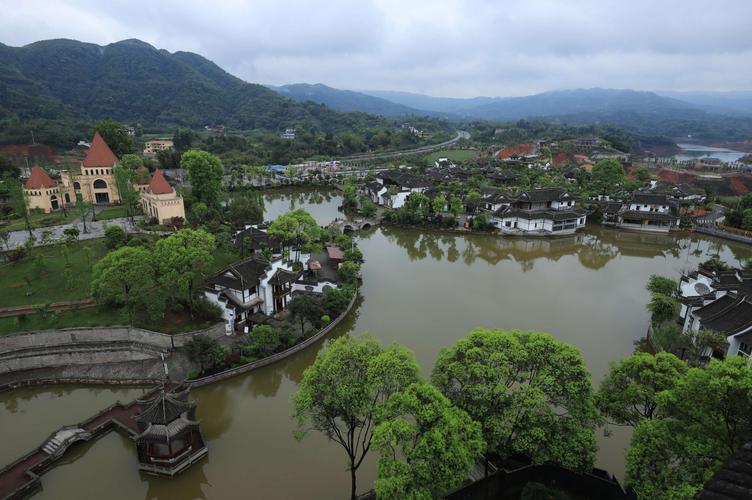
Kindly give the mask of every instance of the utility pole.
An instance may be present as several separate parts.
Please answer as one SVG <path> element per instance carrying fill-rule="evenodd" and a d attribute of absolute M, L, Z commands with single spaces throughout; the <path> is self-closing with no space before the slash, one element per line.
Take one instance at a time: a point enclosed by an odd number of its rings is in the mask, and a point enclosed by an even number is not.
<path fill-rule="evenodd" d="M 33 129 L 31 131 L 32 145 L 36 144 L 35 143 L 35 139 Z"/>

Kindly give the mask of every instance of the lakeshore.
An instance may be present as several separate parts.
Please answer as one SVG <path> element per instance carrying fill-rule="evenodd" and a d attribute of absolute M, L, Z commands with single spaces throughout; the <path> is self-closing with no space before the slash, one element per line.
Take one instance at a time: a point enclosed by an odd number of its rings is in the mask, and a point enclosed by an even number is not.
<path fill-rule="evenodd" d="M 358 242 L 364 254 L 362 298 L 349 317 L 327 337 L 368 331 L 384 342 L 396 341 L 412 349 L 423 367 L 432 366 L 439 348 L 448 346 L 475 326 L 544 330 L 582 350 L 596 386 L 608 367 L 608 362 L 632 353 L 633 342 L 643 335 L 648 316 L 645 306 L 644 282 L 651 273 L 674 274 L 703 260 L 696 252 L 718 253 L 731 264 L 752 254 L 747 247 L 711 238 L 688 235 L 626 233 L 595 226 L 569 237 L 549 239 L 519 237 L 512 239 L 480 234 L 452 235 L 423 230 L 384 227 L 359 234 Z M 277 363 L 214 385 L 196 389 L 191 395 L 198 401 L 198 413 L 210 450 L 210 459 L 171 481 L 140 476 L 132 465 L 132 445 L 115 433 L 75 449 L 66 461 L 45 475 L 39 498 L 80 498 L 85 478 L 87 494 L 116 498 L 185 496 L 232 498 L 251 487 L 263 498 L 286 498 L 298 496 L 333 497 L 346 486 L 349 476 L 342 466 L 338 448 L 316 434 L 299 443 L 293 439 L 288 398 L 324 341 Z M 70 405 L 73 397 L 82 418 L 123 397 L 124 389 L 60 387 L 22 389 L 1 395 L 0 423 L 21 430 L 12 437 L 8 452 L 23 452 L 38 444 L 39 437 L 68 422 L 44 417 Z M 623 450 L 629 440 L 629 431 L 617 427 L 609 439 L 599 434 L 598 465 L 623 477 Z M 375 460 L 369 458 L 363 466 L 360 484 L 365 492 L 375 477 Z M 288 209 L 290 198 L 265 196 L 268 210 Z M 294 471 L 296 482 L 282 480 Z M 3 463 L 16 458 L 3 454 Z M 339 205 L 335 195 L 331 207 Z"/>

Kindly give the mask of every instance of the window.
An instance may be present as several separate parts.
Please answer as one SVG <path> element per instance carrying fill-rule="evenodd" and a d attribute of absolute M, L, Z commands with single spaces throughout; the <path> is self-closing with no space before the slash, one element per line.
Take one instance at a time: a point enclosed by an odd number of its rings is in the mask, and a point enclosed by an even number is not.
<path fill-rule="evenodd" d="M 96 189 L 106 189 L 107 187 L 107 185 L 105 181 L 101 179 L 98 179 L 94 181 L 93 186 Z"/>
<path fill-rule="evenodd" d="M 81 188 L 80 183 L 77 181 L 73 183 L 74 190 L 80 190 Z"/>
<path fill-rule="evenodd" d="M 739 346 L 739 353 L 742 353 L 747 355 L 748 356 L 752 355 L 752 350 L 749 345 L 744 342 L 741 342 Z"/>

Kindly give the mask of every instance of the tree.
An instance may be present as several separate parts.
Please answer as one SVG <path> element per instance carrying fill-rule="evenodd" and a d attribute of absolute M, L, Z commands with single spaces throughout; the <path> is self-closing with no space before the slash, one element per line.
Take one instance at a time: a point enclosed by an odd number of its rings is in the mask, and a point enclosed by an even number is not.
<path fill-rule="evenodd" d="M 324 293 L 323 306 L 325 312 L 331 317 L 336 317 L 346 310 L 353 295 L 353 290 L 346 286 L 344 287 L 327 289 Z"/>
<path fill-rule="evenodd" d="M 256 325 L 248 335 L 248 341 L 245 347 L 250 354 L 258 358 L 267 356 L 275 352 L 282 344 L 279 330 L 269 325 Z"/>
<path fill-rule="evenodd" d="M 140 198 L 139 193 L 134 189 L 133 185 L 135 178 L 135 172 L 121 165 L 113 167 L 113 172 L 116 188 L 121 201 L 125 208 L 127 216 L 132 222 L 138 206 Z M 125 155 L 131 157 L 136 155 Z"/>
<path fill-rule="evenodd" d="M 188 173 L 188 179 L 191 185 L 191 191 L 196 200 L 204 202 L 207 206 L 212 207 L 218 206 L 222 190 L 222 180 L 224 173 L 224 168 L 219 158 L 205 151 L 195 150 L 190 150 L 182 154 L 181 161 L 181 165 Z"/>
<path fill-rule="evenodd" d="M 449 211 L 455 218 L 458 217 L 462 210 L 462 202 L 460 198 L 456 196 L 452 196 L 450 200 Z"/>
<path fill-rule="evenodd" d="M 28 206 L 28 200 L 22 184 L 18 179 L 6 175 L 3 183 L 8 186 L 8 194 L 11 206 L 16 214 L 24 220 L 24 226 L 29 235 L 29 238 L 33 238 L 33 228 L 30 219 L 30 210 Z"/>
<path fill-rule="evenodd" d="M 88 230 L 86 224 L 86 219 L 89 213 L 89 211 L 93 209 L 93 205 L 89 202 L 85 201 L 81 193 L 76 193 L 76 210 L 78 211 L 82 221 L 83 227 L 83 232 L 88 234 Z"/>
<path fill-rule="evenodd" d="M 678 285 L 676 281 L 670 278 L 652 274 L 649 278 L 646 288 L 652 294 L 661 294 L 665 296 L 671 297 L 675 295 L 678 288 Z"/>
<path fill-rule="evenodd" d="M 140 167 L 144 166 L 143 159 L 139 155 L 135 154 L 124 154 L 120 159 L 119 166 L 133 173 Z"/>
<path fill-rule="evenodd" d="M 193 140 L 193 131 L 189 129 L 180 128 L 175 131 L 173 138 L 173 144 L 176 150 L 183 151 L 190 148 L 192 144 Z"/>
<path fill-rule="evenodd" d="M 345 181 L 343 189 L 343 205 L 345 209 L 352 210 L 357 208 L 358 204 L 357 195 L 357 191 L 354 179 L 348 177 Z"/>
<path fill-rule="evenodd" d="M 158 273 L 158 278 L 165 290 L 170 290 L 186 298 L 188 303 L 192 304 L 196 280 L 200 279 L 204 270 L 212 263 L 215 246 L 215 240 L 212 235 L 202 230 L 183 229 L 165 238 L 156 242 L 154 253 L 154 257 Z"/>
<path fill-rule="evenodd" d="M 365 195 L 362 195 L 359 200 L 360 204 L 360 214 L 364 217 L 368 218 L 373 216 L 377 212 L 377 207 L 369 197 Z"/>
<path fill-rule="evenodd" d="M 117 306 L 124 306 L 128 311 L 130 323 L 132 324 L 136 310 L 143 307 L 150 299 L 150 290 L 155 286 L 154 275 L 150 252 L 145 249 L 137 247 L 122 247 L 107 254 L 93 266 L 91 284 L 91 294 L 100 303 Z"/>
<path fill-rule="evenodd" d="M 243 226 L 247 224 L 256 224 L 262 222 L 264 211 L 263 200 L 259 193 L 254 191 L 247 190 L 236 194 L 231 198 L 227 210 L 227 217 L 230 223 L 235 226 Z"/>
<path fill-rule="evenodd" d="M 476 191 L 472 191 L 466 196 L 465 203 L 470 211 L 470 212 L 474 213 L 478 208 L 480 204 L 481 200 L 481 196 L 480 192 Z"/>
<path fill-rule="evenodd" d="M 297 392 L 293 396 L 293 417 L 297 422 L 296 438 L 302 439 L 309 430 L 316 430 L 323 433 L 331 441 L 338 443 L 347 454 L 351 476 L 351 499 L 356 497 L 356 473 L 371 447 L 375 415 L 379 408 L 393 394 L 403 390 L 418 379 L 418 366 L 411 352 L 395 344 L 382 348 L 378 341 L 368 337 L 353 338 L 349 336 L 343 336 L 332 342 L 319 352 L 314 363 L 306 369 Z"/>
<path fill-rule="evenodd" d="M 301 331 L 301 335 L 305 335 L 305 322 L 308 321 L 313 325 L 319 320 L 323 313 L 321 303 L 309 295 L 305 294 L 297 294 L 288 304 L 287 306 L 292 318 L 300 321 Z"/>
<path fill-rule="evenodd" d="M 656 414 L 660 417 L 642 421 L 635 430 L 627 455 L 627 480 L 634 488 L 640 498 L 692 498 L 710 476 L 745 443 L 752 439 L 752 371 L 745 358 L 734 356 L 721 361 L 714 359 L 704 368 L 689 368 L 674 387 L 659 394 Z"/>
<path fill-rule="evenodd" d="M 394 393 L 379 410 L 378 417 L 379 422 L 373 432 L 373 445 L 380 455 L 378 466 L 378 478 L 375 483 L 375 490 L 379 499 L 426 499 L 439 498 L 450 489 L 460 486 L 467 478 L 476 460 L 485 448 L 479 424 L 471 419 L 466 412 L 456 407 L 434 387 L 424 382 L 410 384 L 403 392 Z"/>
<path fill-rule="evenodd" d="M 605 159 L 597 162 L 592 169 L 591 183 L 592 187 L 596 194 L 605 195 L 613 194 L 619 190 L 625 182 L 626 178 L 622 165 L 616 159 Z"/>
<path fill-rule="evenodd" d="M 537 463 L 551 462 L 578 471 L 588 470 L 592 467 L 596 446 L 594 429 L 598 419 L 590 377 L 580 352 L 573 346 L 563 343 L 546 333 L 477 328 L 465 338 L 459 340 L 453 348 L 441 350 L 432 374 L 432 381 L 452 402 L 481 424 L 488 451 L 497 453 L 504 459 L 515 453 L 522 453 Z"/>
<path fill-rule="evenodd" d="M 441 213 L 445 211 L 447 203 L 446 197 L 442 194 L 438 194 L 433 200 L 432 204 L 432 208 L 433 212 L 437 213 Z"/>
<path fill-rule="evenodd" d="M 114 249 L 119 248 L 123 246 L 127 243 L 127 234 L 125 230 L 121 226 L 115 225 L 109 225 L 105 227 L 104 235 L 106 247 L 109 249 Z"/>
<path fill-rule="evenodd" d="M 651 301 L 647 305 L 648 310 L 651 311 L 653 323 L 659 323 L 667 321 L 671 319 L 678 314 L 680 305 L 675 298 L 658 293 L 652 295 Z"/>
<path fill-rule="evenodd" d="M 641 165 L 637 167 L 636 171 L 636 175 L 638 180 L 644 182 L 650 180 L 650 172 L 645 166 Z"/>
<path fill-rule="evenodd" d="M 98 132 L 116 156 L 121 157 L 126 154 L 135 153 L 135 148 L 133 142 L 125 126 L 115 121 L 107 119 L 95 122 L 90 129 L 90 136 L 92 137 Z"/>
<path fill-rule="evenodd" d="M 294 244 L 298 250 L 297 259 L 299 259 L 299 251 L 301 247 L 309 247 L 321 238 L 321 229 L 313 217 L 307 211 L 300 209 L 286 213 L 274 220 L 269 226 L 268 233 L 270 237 L 279 239 L 285 247 L 289 247 Z"/>
<path fill-rule="evenodd" d="M 596 398 L 598 407 L 604 416 L 608 417 L 613 423 L 636 427 L 641 421 L 655 417 L 658 404 L 657 397 L 661 391 L 672 389 L 684 375 L 688 368 L 684 362 L 672 354 L 661 352 L 655 355 L 644 353 L 637 353 L 610 365 L 609 372 L 602 381 Z"/>
<path fill-rule="evenodd" d="M 215 338 L 202 334 L 197 334 L 185 344 L 185 349 L 190 360 L 195 363 L 199 364 L 201 373 L 220 365 L 224 362 L 225 356 L 225 350 Z"/>
<path fill-rule="evenodd" d="M 358 279 L 360 271 L 360 266 L 354 262 L 346 261 L 341 264 L 339 271 L 339 275 L 343 283 L 348 284 L 354 284 Z"/>

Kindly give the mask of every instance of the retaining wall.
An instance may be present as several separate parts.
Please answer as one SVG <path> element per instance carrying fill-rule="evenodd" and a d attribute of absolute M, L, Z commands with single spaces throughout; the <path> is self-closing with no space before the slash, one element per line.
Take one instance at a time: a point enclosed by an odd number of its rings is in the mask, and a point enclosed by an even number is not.
<path fill-rule="evenodd" d="M 704 227 L 694 227 L 694 232 L 700 233 L 738 242 L 752 245 L 752 238 L 737 234 L 712 228 Z"/>
<path fill-rule="evenodd" d="M 357 290 L 345 311 L 336 318 L 327 326 L 312 336 L 301 342 L 283 351 L 250 363 L 229 369 L 212 375 L 189 381 L 191 388 L 204 386 L 242 374 L 263 367 L 281 360 L 294 354 L 310 346 L 324 337 L 340 324 L 341 321 L 348 316 L 357 299 L 358 295 Z"/>

